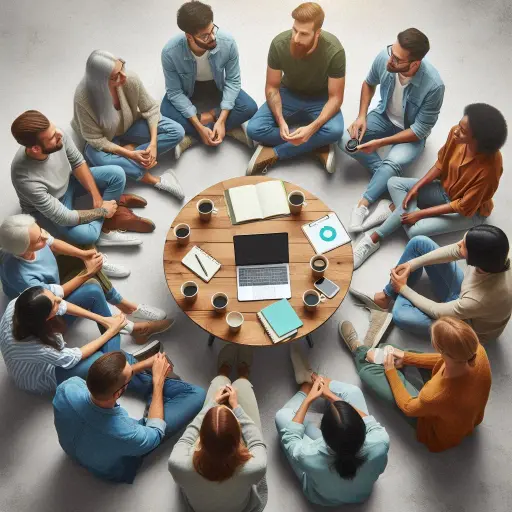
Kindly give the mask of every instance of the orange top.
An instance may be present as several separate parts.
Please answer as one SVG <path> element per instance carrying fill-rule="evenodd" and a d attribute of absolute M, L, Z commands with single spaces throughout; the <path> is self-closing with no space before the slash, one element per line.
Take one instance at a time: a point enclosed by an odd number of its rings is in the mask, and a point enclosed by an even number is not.
<path fill-rule="evenodd" d="M 451 200 L 451 205 L 454 211 L 464 216 L 469 217 L 477 213 L 485 217 L 489 216 L 494 207 L 492 198 L 498 187 L 503 170 L 503 165 L 501 153 L 487 154 L 480 153 L 465 162 L 467 145 L 457 143 L 453 135 L 454 127 L 453 127 L 444 146 L 440 149 L 435 166 L 442 171 L 440 176 L 441 184 Z"/>
<path fill-rule="evenodd" d="M 396 369 L 387 370 L 386 374 L 398 407 L 409 417 L 417 417 L 417 439 L 426 445 L 431 452 L 439 452 L 458 445 L 482 421 L 491 386 L 491 372 L 489 362 L 484 348 L 480 344 L 474 365 L 467 374 L 454 378 L 444 378 L 445 362 L 439 354 L 418 354 L 406 352 L 404 356 L 404 365 L 432 369 L 432 379 L 425 384 L 417 397 L 411 397 L 399 377 Z"/>

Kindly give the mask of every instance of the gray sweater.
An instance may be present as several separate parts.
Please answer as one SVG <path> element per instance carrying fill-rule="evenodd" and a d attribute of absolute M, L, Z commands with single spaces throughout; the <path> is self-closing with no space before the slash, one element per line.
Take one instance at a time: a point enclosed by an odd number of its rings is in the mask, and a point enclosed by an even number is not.
<path fill-rule="evenodd" d="M 265 507 L 267 500 L 267 490 L 265 477 L 267 460 L 266 446 L 262 438 L 262 434 L 240 405 L 233 410 L 240 424 L 244 440 L 253 457 L 235 472 L 231 478 L 222 482 L 214 482 L 207 480 L 195 471 L 193 464 L 193 457 L 204 416 L 209 409 L 217 405 L 214 401 L 210 401 L 196 417 L 176 444 L 170 456 L 168 464 L 169 470 L 173 477 L 184 493 L 190 509 L 196 512 L 261 512 Z"/>
<path fill-rule="evenodd" d="M 77 211 L 68 209 L 60 200 L 67 190 L 72 170 L 84 163 L 84 158 L 70 138 L 64 134 L 63 139 L 63 149 L 48 155 L 46 159 L 42 161 L 34 159 L 26 155 L 24 147 L 20 147 L 11 164 L 11 179 L 19 199 L 20 205 L 24 213 L 30 213 L 39 212 L 55 224 L 65 226 L 74 226 L 78 224 L 79 218 Z"/>

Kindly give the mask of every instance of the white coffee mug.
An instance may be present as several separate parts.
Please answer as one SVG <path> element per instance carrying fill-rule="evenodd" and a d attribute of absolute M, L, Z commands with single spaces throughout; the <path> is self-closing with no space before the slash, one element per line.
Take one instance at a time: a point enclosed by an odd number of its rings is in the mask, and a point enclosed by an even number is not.
<path fill-rule="evenodd" d="M 288 203 L 290 210 L 291 214 L 299 214 L 301 211 L 303 207 L 307 206 L 307 204 L 305 200 L 305 196 L 303 192 L 299 190 L 293 190 L 288 196 Z M 293 196 L 297 196 L 301 197 L 302 201 L 298 204 L 295 204 L 291 202 L 291 197 Z"/>
<path fill-rule="evenodd" d="M 229 328 L 232 332 L 236 332 L 239 331 L 244 321 L 244 317 L 243 316 L 240 312 L 232 311 L 226 317 L 226 321 L 229 327 Z"/>
<path fill-rule="evenodd" d="M 212 306 L 215 311 L 219 313 L 222 313 L 226 311 L 229 300 L 228 295 L 222 292 L 217 292 L 212 296 L 211 301 Z M 224 305 L 222 306 L 216 306 L 215 302 L 217 298 L 222 298 L 226 301 Z"/>
<path fill-rule="evenodd" d="M 188 281 L 184 283 L 183 283 L 181 287 L 181 292 L 183 297 L 186 302 L 191 303 L 195 302 L 197 300 L 199 288 L 196 282 L 192 281 Z M 193 294 L 187 293 L 189 294 L 185 293 L 185 290 L 189 287 L 195 287 L 195 291 Z"/>
<path fill-rule="evenodd" d="M 327 269 L 329 264 L 329 260 L 323 255 L 315 254 L 310 260 L 310 265 L 312 272 L 313 276 L 318 279 L 319 278 L 323 277 L 325 272 Z M 315 269 L 314 265 L 315 264 L 313 263 L 318 260 L 322 260 L 325 264 L 325 266 L 321 269 Z"/>
<path fill-rule="evenodd" d="M 185 245 L 189 242 L 191 229 L 189 225 L 184 223 L 179 223 L 174 229 L 174 234 L 176 238 L 179 245 Z M 180 233 L 179 235 L 180 230 L 186 230 L 186 234 L 181 235 Z"/>
<path fill-rule="evenodd" d="M 212 214 L 216 214 L 219 212 L 218 211 L 215 207 L 213 201 L 209 199 L 201 199 L 197 202 L 196 206 L 201 220 L 204 221 L 209 221 L 211 218 Z M 210 209 L 206 212 L 202 212 L 200 208 L 201 206 L 202 205 L 208 205 Z"/>
<path fill-rule="evenodd" d="M 315 311 L 318 306 L 321 302 L 325 302 L 327 299 L 326 295 L 320 294 L 317 290 L 311 289 L 304 291 L 303 297 L 303 301 L 305 309 L 309 311 Z M 314 302 L 310 300 L 308 301 L 306 299 L 310 297 L 314 297 Z"/>

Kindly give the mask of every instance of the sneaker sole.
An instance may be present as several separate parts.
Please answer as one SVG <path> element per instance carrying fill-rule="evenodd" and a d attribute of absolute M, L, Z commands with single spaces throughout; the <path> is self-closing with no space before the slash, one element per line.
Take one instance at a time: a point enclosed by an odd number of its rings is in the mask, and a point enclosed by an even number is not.
<path fill-rule="evenodd" d="M 96 242 L 96 246 L 106 247 L 109 246 L 138 246 L 142 245 L 143 241 L 139 239 L 134 239 L 136 240 L 128 241 L 105 241 L 107 242 L 98 241 Z"/>
<path fill-rule="evenodd" d="M 326 167 L 326 171 L 330 174 L 332 174 L 336 171 L 334 163 L 335 157 L 335 152 L 334 147 L 330 146 L 329 154 L 327 160 L 325 167 Z"/>
<path fill-rule="evenodd" d="M 113 278 L 124 278 L 129 276 L 130 274 L 130 272 L 124 273 L 119 273 L 106 271 L 105 269 L 102 269 L 104 274 L 108 277 Z"/>
<path fill-rule="evenodd" d="M 352 288 L 349 288 L 349 293 L 363 304 L 369 307 L 378 311 L 385 312 L 389 312 L 389 310 L 384 309 L 379 306 L 367 295 Z"/>
<path fill-rule="evenodd" d="M 378 346 L 390 325 L 391 325 L 392 321 L 392 314 L 388 313 L 386 320 L 379 331 L 378 332 L 371 346 L 368 347 L 373 348 L 374 348 Z"/>
<path fill-rule="evenodd" d="M 161 348 L 161 344 L 159 340 L 155 340 L 153 341 L 148 343 L 148 345 L 141 349 L 133 353 L 132 356 L 138 360 L 139 362 L 148 358 L 149 357 L 140 357 L 145 354 L 152 351 L 157 346 L 160 348 L 154 352 L 155 354 L 159 352 Z"/>
<path fill-rule="evenodd" d="M 253 175 L 253 170 L 257 159 L 263 149 L 263 146 L 259 146 L 255 151 L 249 162 L 246 172 L 246 176 L 247 174 L 248 176 Z"/>
<path fill-rule="evenodd" d="M 244 134 L 246 139 L 246 143 L 249 148 L 254 148 L 254 142 L 248 135 L 246 128 L 246 123 L 245 123 L 241 125 L 241 128 Z"/>

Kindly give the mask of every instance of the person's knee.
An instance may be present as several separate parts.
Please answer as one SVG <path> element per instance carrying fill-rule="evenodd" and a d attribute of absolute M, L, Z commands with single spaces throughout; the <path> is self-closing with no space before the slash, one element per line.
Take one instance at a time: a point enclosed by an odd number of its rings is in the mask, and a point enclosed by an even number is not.
<path fill-rule="evenodd" d="M 290 411 L 286 409 L 281 409 L 279 410 L 278 410 L 275 416 L 275 424 L 278 431 L 279 432 L 290 420 Z"/>
<path fill-rule="evenodd" d="M 258 140 L 258 139 L 264 132 L 262 124 L 260 119 L 256 118 L 253 116 L 249 121 L 247 127 L 247 133 L 250 138 L 254 140 Z"/>
<path fill-rule="evenodd" d="M 184 127 L 175 121 L 168 118 L 163 118 L 160 123 L 161 123 L 161 130 L 169 136 L 169 137 L 178 141 L 181 141 L 185 135 L 185 131 Z"/>
<path fill-rule="evenodd" d="M 188 397 L 191 403 L 193 403 L 196 408 L 201 409 L 203 405 L 206 398 L 206 391 L 202 388 L 198 386 L 194 385 L 190 385 L 191 389 L 189 391 L 189 395 Z"/>
<path fill-rule="evenodd" d="M 160 107 L 160 112 L 162 116 L 169 117 L 170 110 L 171 104 L 169 100 L 166 95 L 164 95 Z"/>
<path fill-rule="evenodd" d="M 330 120 L 325 126 L 327 130 L 327 135 L 337 141 L 344 135 L 344 121 L 343 117 L 341 113 L 339 113 Z"/>
<path fill-rule="evenodd" d="M 424 235 L 417 235 L 415 236 L 409 235 L 411 239 L 409 241 L 405 249 L 413 249 L 416 253 L 421 254 L 425 254 L 432 251 L 438 247 L 436 243 L 428 237 Z"/>
<path fill-rule="evenodd" d="M 109 186 L 120 186 L 124 187 L 126 183 L 126 175 L 124 170 L 121 166 L 117 165 L 106 165 L 102 166 L 102 170 L 108 177 L 107 181 Z"/>
<path fill-rule="evenodd" d="M 379 171 L 383 173 L 387 173 L 389 177 L 387 181 L 393 177 L 401 177 L 403 169 L 401 164 L 393 160 L 384 157 L 380 166 Z"/>
<path fill-rule="evenodd" d="M 392 176 L 388 179 L 387 186 L 388 190 L 391 195 L 392 190 L 402 190 L 403 186 L 402 185 L 402 178 L 398 176 Z"/>
<path fill-rule="evenodd" d="M 410 239 L 417 238 L 429 238 L 421 233 L 423 233 L 423 227 L 420 220 L 417 223 L 405 230 L 407 234 Z"/>
<path fill-rule="evenodd" d="M 258 107 L 254 99 L 249 96 L 247 96 L 245 106 L 245 110 L 247 118 L 250 119 L 257 113 L 258 109 Z"/>
<path fill-rule="evenodd" d="M 413 330 L 416 324 L 415 317 L 413 310 L 415 308 L 406 305 L 400 304 L 395 304 L 395 307 L 393 308 L 392 315 L 393 323 L 399 328 L 405 331 L 409 331 Z"/>

